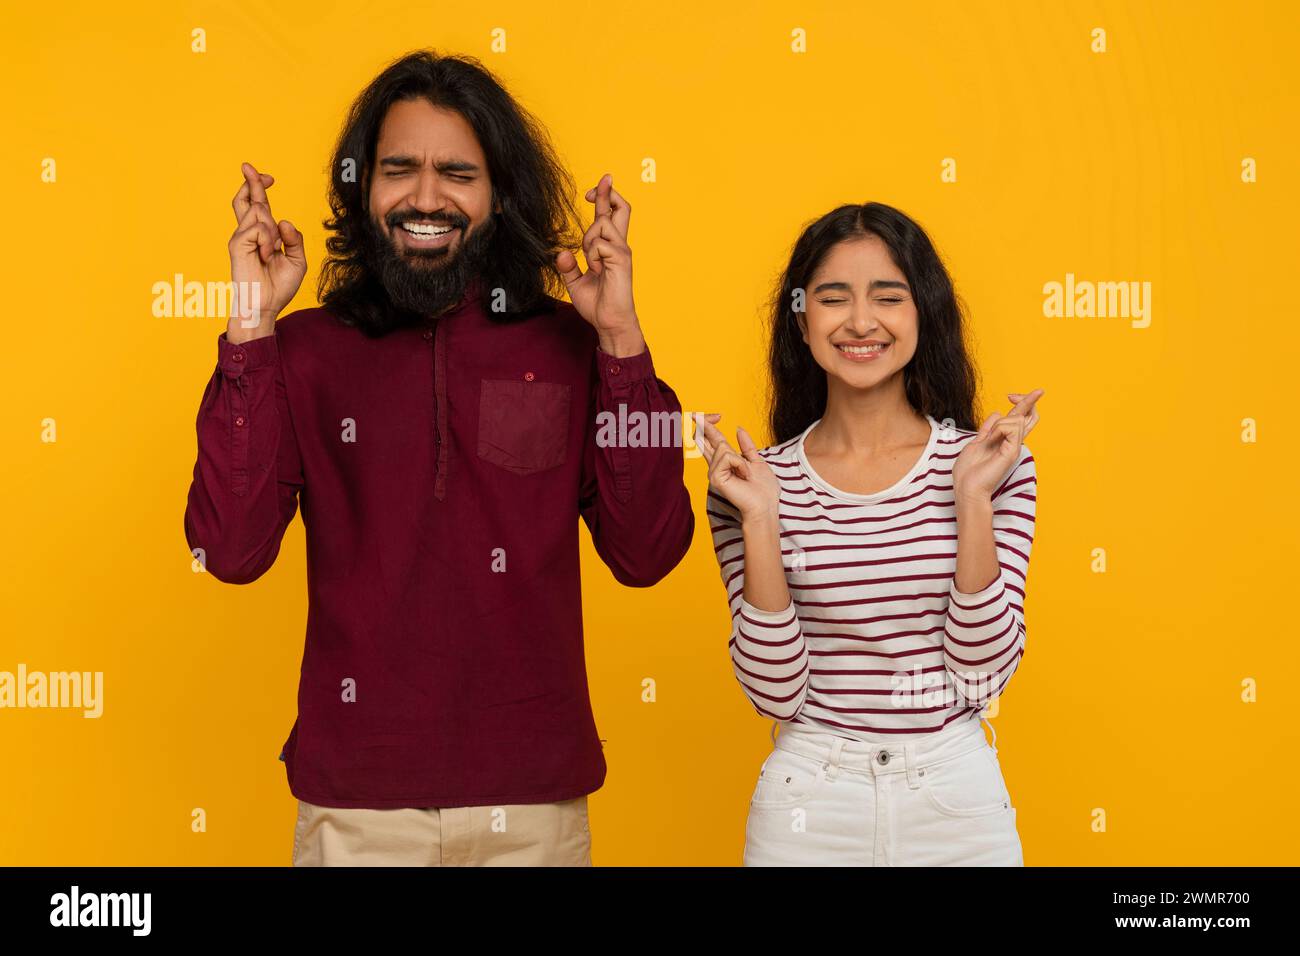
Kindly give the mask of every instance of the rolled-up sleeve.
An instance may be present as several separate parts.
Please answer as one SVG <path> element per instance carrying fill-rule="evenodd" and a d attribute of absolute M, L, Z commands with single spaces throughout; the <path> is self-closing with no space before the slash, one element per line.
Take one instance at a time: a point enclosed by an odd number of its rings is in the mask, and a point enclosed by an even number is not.
<path fill-rule="evenodd" d="M 992 499 L 993 509 L 993 531 L 999 568 L 996 579 L 976 593 L 958 591 L 955 578 L 950 582 L 949 600 L 943 639 L 944 663 L 958 695 L 970 705 L 983 706 L 1002 691 L 1014 673 L 1025 651 L 1026 633 L 1024 613 L 1028 569 L 1036 522 L 1037 479 L 1034 459 L 1027 446 L 1022 446 L 1019 459 Z"/>
<path fill-rule="evenodd" d="M 694 518 L 689 494 L 683 482 L 682 417 L 680 404 L 673 390 L 656 376 L 649 349 L 631 357 L 613 357 L 597 347 L 592 380 L 591 417 L 586 431 L 580 512 L 591 533 L 595 549 L 620 583 L 641 588 L 657 583 L 679 563 L 689 547 L 694 530 Z"/>
<path fill-rule="evenodd" d="M 794 602 L 784 610 L 770 611 L 757 608 L 744 599 L 745 561 L 743 531 L 739 514 L 732 504 L 710 489 L 707 496 L 707 510 L 715 553 L 728 599 L 732 622 L 729 645 L 733 673 L 757 714 L 786 722 L 799 715 L 807 699 L 810 664 L 809 652 Z"/>
<path fill-rule="evenodd" d="M 185 535 L 191 550 L 207 571 L 222 582 L 244 584 L 259 578 L 275 560 L 283 535 L 298 508 L 298 495 L 303 483 L 301 462 L 290 416 L 279 351 L 280 338 L 278 333 L 238 344 L 228 342 L 224 332 L 218 338 L 218 363 L 205 389 L 196 421 L 197 455 L 184 518 Z"/>

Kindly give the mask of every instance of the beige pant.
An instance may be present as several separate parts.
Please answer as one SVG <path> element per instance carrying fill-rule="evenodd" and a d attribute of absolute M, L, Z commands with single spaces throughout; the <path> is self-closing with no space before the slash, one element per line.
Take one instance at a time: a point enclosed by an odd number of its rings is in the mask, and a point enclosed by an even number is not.
<path fill-rule="evenodd" d="M 586 796 L 558 803 L 444 808 L 382 810 L 322 807 L 299 800 L 293 855 L 293 866 L 591 866 L 591 841 Z"/>

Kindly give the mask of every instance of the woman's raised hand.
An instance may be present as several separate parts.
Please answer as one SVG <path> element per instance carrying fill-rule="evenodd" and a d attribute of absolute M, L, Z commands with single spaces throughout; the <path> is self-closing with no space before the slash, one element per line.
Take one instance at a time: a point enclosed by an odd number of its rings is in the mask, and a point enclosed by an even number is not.
<path fill-rule="evenodd" d="M 1036 409 L 1036 403 L 1043 393 L 1043 389 L 1036 389 L 1038 398 L 1034 398 L 1029 404 L 1029 414 L 1024 432 L 1026 436 L 1039 421 L 1039 415 Z M 1027 396 L 1021 393 L 1008 393 L 1008 399 L 1012 401 L 1013 405 L 1020 405 Z"/>
<path fill-rule="evenodd" d="M 759 453 L 756 444 L 743 428 L 737 427 L 738 452 L 728 444 L 724 435 L 709 419 L 718 417 L 696 415 L 695 439 L 709 464 L 709 485 L 732 504 L 740 513 L 743 521 L 768 518 L 777 519 L 780 491 L 779 482 L 767 463 Z"/>
<path fill-rule="evenodd" d="M 1026 395 L 1012 393 L 1007 396 L 1016 403 L 1008 415 L 993 413 L 985 421 L 974 439 L 966 443 L 953 465 L 954 494 L 958 498 L 991 499 L 997 488 L 1016 462 L 1025 438 L 1040 418 L 1034 407 L 1045 390 L 1036 389 Z"/>

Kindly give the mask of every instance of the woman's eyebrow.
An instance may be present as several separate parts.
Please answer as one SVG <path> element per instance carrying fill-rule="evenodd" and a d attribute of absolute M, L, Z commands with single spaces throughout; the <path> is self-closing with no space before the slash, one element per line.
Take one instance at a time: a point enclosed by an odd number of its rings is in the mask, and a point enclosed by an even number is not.
<path fill-rule="evenodd" d="M 895 280 L 873 280 L 869 285 L 868 292 L 889 288 L 896 288 L 910 293 L 910 289 L 906 282 Z M 820 283 L 811 291 L 815 294 L 825 291 L 851 291 L 850 283 L 839 281 Z"/>

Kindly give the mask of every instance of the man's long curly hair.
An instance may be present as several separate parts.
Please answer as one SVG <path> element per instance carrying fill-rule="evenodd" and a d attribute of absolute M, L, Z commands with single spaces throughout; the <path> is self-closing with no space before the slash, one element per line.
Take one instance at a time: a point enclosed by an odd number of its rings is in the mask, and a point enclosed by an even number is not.
<path fill-rule="evenodd" d="M 542 125 L 511 98 L 501 84 L 472 56 L 442 56 L 428 49 L 407 54 L 387 66 L 355 100 L 343 125 L 332 157 L 329 199 L 332 217 L 324 221 L 327 254 L 318 282 L 318 300 L 346 322 L 373 336 L 393 327 L 396 308 L 362 255 L 364 218 L 368 216 L 367 189 L 381 124 L 393 102 L 423 97 L 436 107 L 455 110 L 473 129 L 485 154 L 492 186 L 495 223 L 479 285 L 484 312 L 493 320 L 510 321 L 547 308 L 564 293 L 564 284 L 554 267 L 555 256 L 564 248 L 577 249 L 581 234 L 573 202 L 574 182 L 558 160 Z"/>

